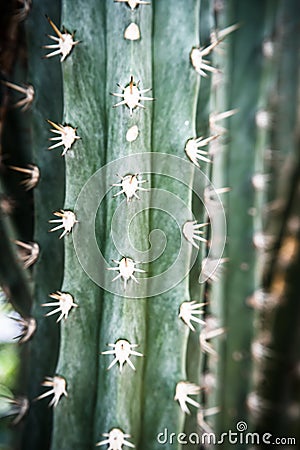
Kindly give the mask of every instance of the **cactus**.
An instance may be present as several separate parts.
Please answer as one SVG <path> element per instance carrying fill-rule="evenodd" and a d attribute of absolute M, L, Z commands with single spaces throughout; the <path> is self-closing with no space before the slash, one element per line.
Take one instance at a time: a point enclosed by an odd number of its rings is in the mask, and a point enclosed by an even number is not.
<path fill-rule="evenodd" d="M 15 416 L 16 430 L 7 449 L 86 450 L 99 446 L 115 449 L 130 447 L 158 450 L 161 446 L 192 449 L 217 447 L 217 438 L 230 430 L 241 432 L 238 448 L 247 448 L 242 431 L 298 435 L 297 423 L 287 428 L 283 415 L 276 411 L 277 430 L 272 424 L 271 407 L 284 401 L 286 415 L 295 411 L 289 384 L 289 368 L 279 366 L 286 347 L 294 374 L 297 364 L 297 270 L 299 266 L 297 192 L 299 172 L 296 145 L 296 100 L 288 96 L 299 91 L 296 54 L 300 43 L 292 37 L 300 12 L 296 0 L 267 0 L 254 2 L 195 0 L 158 1 L 88 0 L 84 5 L 78 0 L 23 0 L 6 7 L 8 20 L 4 35 L 14 42 L 2 62 L 3 113 L 1 143 L 8 160 L 1 163 L 1 198 L 14 197 L 16 204 L 14 213 L 6 217 L 2 201 L 0 211 L 1 250 L 5 257 L 0 264 L 0 281 L 6 295 L 17 313 L 21 328 L 19 375 L 5 411 Z M 271 156 L 286 160 L 277 191 L 278 165 L 266 159 Z M 22 64 L 15 51 L 19 42 L 26 42 L 26 65 Z M 293 248 L 283 270 L 282 261 L 285 247 Z M 275 369 L 276 377 L 267 387 L 264 381 Z M 291 151 L 282 148 L 288 135 Z M 8 102 L 22 108 L 9 111 Z M 283 98 L 274 94 L 279 83 Z M 287 303 L 279 309 L 283 294 Z M 20 177 L 26 192 L 19 187 Z"/>

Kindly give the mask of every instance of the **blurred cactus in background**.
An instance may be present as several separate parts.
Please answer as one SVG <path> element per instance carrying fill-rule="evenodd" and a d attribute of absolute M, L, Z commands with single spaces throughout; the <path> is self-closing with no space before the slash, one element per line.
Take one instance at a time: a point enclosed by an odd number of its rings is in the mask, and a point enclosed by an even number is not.
<path fill-rule="evenodd" d="M 146 450 L 165 448 L 263 448 L 269 443 L 292 447 L 300 440 L 300 349 L 298 291 L 300 263 L 300 233 L 299 186 L 300 178 L 299 129 L 300 5 L 297 0 L 86 0 L 14 0 L 1 3 L 0 230 L 1 333 L 0 337 L 0 450 L 89 450 L 97 446 L 117 450 L 128 447 Z"/>

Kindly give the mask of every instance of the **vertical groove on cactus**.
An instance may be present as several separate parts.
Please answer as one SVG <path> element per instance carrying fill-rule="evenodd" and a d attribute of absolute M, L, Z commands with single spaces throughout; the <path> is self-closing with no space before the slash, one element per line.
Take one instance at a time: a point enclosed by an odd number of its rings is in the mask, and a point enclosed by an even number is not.
<path fill-rule="evenodd" d="M 59 122 L 61 121 L 62 108 L 60 67 L 53 61 L 46 61 L 42 59 L 44 52 L 42 46 L 45 41 L 45 34 L 49 33 L 49 25 L 45 17 L 45 11 L 59 24 L 60 1 L 50 3 L 45 0 L 38 2 L 34 2 L 26 23 L 26 28 L 28 48 L 28 79 L 33 86 L 36 93 L 32 108 L 32 122 L 31 129 L 33 153 L 33 163 L 37 165 L 40 171 L 40 180 L 34 191 L 34 201 L 35 205 L 34 216 L 34 240 L 40 247 L 40 255 L 34 267 L 33 275 L 34 279 L 34 302 L 31 315 L 37 320 L 37 328 L 34 338 L 29 344 L 30 360 L 30 366 L 28 374 L 28 392 L 31 403 L 24 433 L 23 448 L 49 448 L 52 413 L 45 401 L 32 402 L 41 392 L 41 384 L 46 376 L 53 376 L 57 359 L 59 330 L 55 322 L 44 317 L 45 312 L 41 306 L 47 299 L 49 294 L 61 287 L 63 267 L 62 243 L 54 239 L 52 235 L 48 233 L 48 223 L 49 215 L 58 207 L 62 205 L 64 194 L 63 181 L 64 166 L 63 162 L 48 151 L 48 127 L 46 120 L 48 116 Z"/>
<path fill-rule="evenodd" d="M 205 398 L 207 391 L 205 387 L 205 376 L 204 372 L 205 368 L 205 359 L 204 352 L 199 342 L 199 330 L 203 332 L 204 324 L 200 324 L 195 331 L 189 333 L 187 348 L 187 359 L 186 364 L 187 378 L 192 379 L 203 388 L 200 397 L 200 410 L 194 411 L 190 416 L 186 416 L 184 431 L 188 436 L 198 430 L 199 434 L 203 432 L 199 420 L 199 416 L 205 408 Z M 197 104 L 197 110 L 195 124 L 196 135 L 205 137 L 210 136 L 209 125 L 209 103 L 211 92 L 212 73 L 206 77 L 201 77 L 200 82 L 200 86 Z M 199 252 L 196 263 L 190 274 L 189 290 L 191 299 L 199 302 L 207 303 L 205 283 L 199 284 L 199 271 L 202 261 L 207 255 L 207 244 L 201 243 Z M 200 47 L 207 47 L 210 43 L 210 34 L 214 24 L 213 9 L 213 5 L 211 1 L 201 0 L 199 14 L 199 37 Z M 204 223 L 209 222 L 204 206 L 195 195 L 193 195 L 192 208 L 193 212 L 198 223 Z M 211 169 L 211 163 L 200 162 L 200 167 L 202 172 L 208 177 Z M 197 448 L 195 444 L 188 442 L 187 449 L 192 449 Z M 209 227 L 207 227 L 203 236 L 207 238 L 209 235 Z M 202 319 L 205 319 L 205 312 L 208 306 L 206 303 L 203 307 L 204 313 Z M 198 179 L 195 179 L 194 184 L 200 183 Z M 206 59 L 210 60 L 212 55 L 208 55 Z M 210 159 L 208 144 L 208 158 Z M 204 189 L 202 194 L 204 197 Z"/>
<path fill-rule="evenodd" d="M 199 76 L 192 67 L 188 57 L 193 47 L 198 45 L 198 21 L 200 2 L 178 2 L 175 9 L 171 2 L 156 2 L 153 6 L 154 19 L 153 38 L 153 62 L 154 92 L 157 99 L 154 106 L 153 123 L 153 151 L 170 153 L 182 157 L 187 140 L 195 137 L 195 117 L 199 83 Z M 167 292 L 148 300 L 147 355 L 146 361 L 143 432 L 140 446 L 146 449 L 160 448 L 154 437 L 166 428 L 176 433 L 183 430 L 184 416 L 178 404 L 174 403 L 175 388 L 177 383 L 186 380 L 186 370 L 185 366 L 188 331 L 186 325 L 178 319 L 179 307 L 182 302 L 189 300 L 188 281 L 186 278 Z M 152 211 L 151 216 L 151 226 L 155 227 L 157 222 L 166 234 L 168 243 L 161 261 L 155 261 L 150 269 L 153 276 L 157 273 L 156 264 L 162 270 L 168 266 L 178 251 L 179 235 L 168 216 L 159 211 Z M 177 194 L 178 185 L 170 179 L 153 176 L 153 184 L 155 188 L 165 189 Z M 188 205 L 191 205 L 191 191 L 182 185 L 180 198 Z M 190 249 L 183 255 L 182 266 L 189 265 Z M 191 188 L 193 179 L 193 168 L 191 168 L 186 181 Z M 183 42 L 179 37 L 182 33 L 186 36 Z M 160 414 L 156 414 L 158 402 L 160 406 Z M 164 173 L 164 167 L 159 168 Z M 181 32 L 177 32 L 179 26 Z M 187 380 L 192 382 L 197 380 Z"/>
<path fill-rule="evenodd" d="M 205 375 L 204 382 L 206 403 L 203 415 L 203 425 L 204 431 L 210 431 L 219 432 L 218 423 L 223 412 L 222 399 L 223 388 L 219 381 L 222 377 L 222 372 L 224 368 L 224 358 L 226 335 L 230 330 L 224 329 L 224 312 L 226 303 L 224 296 L 225 277 L 227 273 L 227 262 L 225 267 L 219 266 L 216 272 L 216 282 L 209 282 L 206 291 L 208 303 L 207 310 L 207 324 L 212 323 L 215 329 L 219 329 L 221 334 L 209 342 L 216 353 L 208 353 L 206 357 Z M 228 151 L 228 142 L 230 138 L 228 130 L 228 118 L 216 122 L 216 127 L 213 118 L 229 110 L 228 97 L 228 91 L 231 85 L 231 81 L 228 75 L 228 58 L 233 38 L 229 35 L 220 43 L 212 53 L 212 65 L 218 68 L 218 72 L 212 74 L 209 120 L 210 132 L 220 134 L 219 138 L 213 142 L 210 148 L 210 152 L 213 163 L 210 170 L 210 177 L 216 189 L 228 186 L 231 190 L 231 185 L 226 176 L 226 163 Z M 220 10 L 215 11 L 214 16 L 215 20 L 214 39 L 218 39 L 227 27 L 239 24 L 228 17 L 228 5 L 224 5 Z M 224 192 L 221 196 L 223 205 L 226 209 L 230 192 Z M 218 242 L 216 249 L 220 251 L 221 242 Z M 223 130 L 216 128 L 221 125 Z M 226 220 L 230 222 L 230 216 Z M 213 253 L 212 258 L 217 257 Z M 232 108 L 236 107 L 234 102 Z M 217 233 L 221 232 L 220 228 Z M 239 30 L 234 32 L 239 33 Z"/>

